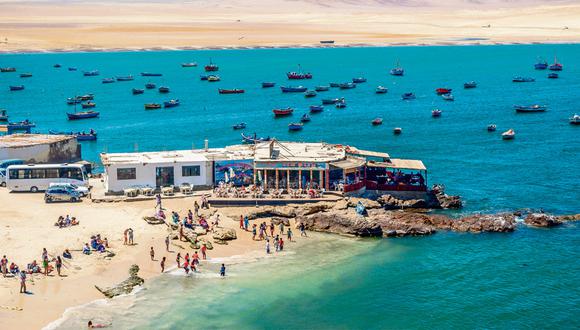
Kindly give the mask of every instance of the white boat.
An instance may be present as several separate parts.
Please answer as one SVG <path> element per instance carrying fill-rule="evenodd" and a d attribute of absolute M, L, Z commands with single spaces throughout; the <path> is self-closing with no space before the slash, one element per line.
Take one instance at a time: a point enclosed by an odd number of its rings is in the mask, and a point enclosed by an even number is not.
<path fill-rule="evenodd" d="M 502 134 L 502 139 L 505 140 L 510 140 L 515 138 L 515 131 L 513 129 L 509 129 L 509 130 L 503 133 Z"/>
<path fill-rule="evenodd" d="M 487 126 L 487 130 L 488 132 L 492 132 L 496 131 L 496 127 L 497 128 L 495 124 L 491 124 Z"/>
<path fill-rule="evenodd" d="M 387 88 L 383 86 L 378 86 L 375 91 L 376 94 L 384 94 L 388 92 L 388 88 Z"/>
<path fill-rule="evenodd" d="M 522 105 L 514 105 L 514 108 L 516 112 L 521 113 L 543 112 L 547 110 L 547 107 L 542 105 L 534 104 L 535 105 L 530 105 L 526 106 Z"/>
<path fill-rule="evenodd" d="M 402 133 L 402 128 L 398 127 L 396 127 L 393 129 L 393 133 L 396 135 L 398 135 Z"/>
<path fill-rule="evenodd" d="M 575 125 L 580 125 L 580 115 L 576 114 L 574 114 L 569 120 L 570 124 Z"/>
<path fill-rule="evenodd" d="M 443 94 L 440 96 L 444 99 L 442 100 L 450 101 L 454 101 L 454 96 L 450 93 L 446 93 L 448 94 Z"/>

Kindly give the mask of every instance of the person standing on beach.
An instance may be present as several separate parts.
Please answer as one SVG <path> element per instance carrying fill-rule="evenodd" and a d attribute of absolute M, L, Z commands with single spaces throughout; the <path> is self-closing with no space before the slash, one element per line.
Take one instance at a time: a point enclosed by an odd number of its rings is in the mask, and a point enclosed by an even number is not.
<path fill-rule="evenodd" d="M 293 234 L 290 227 L 289 227 L 287 231 L 287 237 L 288 241 L 292 242 L 290 241 L 292 241 L 292 236 Z"/>
<path fill-rule="evenodd" d="M 128 229 L 129 245 L 134 245 L 134 236 L 133 229 L 131 228 Z"/>
<path fill-rule="evenodd" d="M 60 256 L 57 256 L 55 260 L 55 264 L 57 271 L 58 276 L 60 277 L 61 275 L 62 260 Z"/>
<path fill-rule="evenodd" d="M 280 237 L 279 242 L 279 251 L 282 251 L 284 246 L 284 242 L 282 238 L 283 237 Z"/>
<path fill-rule="evenodd" d="M 6 257 L 6 255 L 4 255 L 0 262 L 0 266 L 3 277 L 6 277 L 7 273 L 8 261 Z"/>
<path fill-rule="evenodd" d="M 43 262 L 44 274 L 46 276 L 48 276 L 49 268 L 49 263 L 48 256 L 44 256 Z"/>
<path fill-rule="evenodd" d="M 181 265 L 180 261 L 182 257 L 181 256 L 180 252 L 179 251 L 176 258 L 177 266 L 178 268 L 182 267 L 179 265 Z"/>
<path fill-rule="evenodd" d="M 280 233 L 280 235 L 283 235 L 284 233 L 284 223 L 282 220 L 279 225 Z"/>
<path fill-rule="evenodd" d="M 124 234 L 123 232 L 124 240 L 124 245 L 127 245 L 128 243 L 128 233 L 129 229 L 125 229 Z"/>
<path fill-rule="evenodd" d="M 253 240 L 255 240 L 256 236 L 256 224 L 253 224 L 252 231 L 252 236 L 253 234 L 252 239 Z"/>
<path fill-rule="evenodd" d="M 299 229 L 301 233 L 301 237 L 307 237 L 306 230 L 305 232 L 305 227 L 304 223 L 300 223 L 299 228 Z"/>
<path fill-rule="evenodd" d="M 225 263 L 224 265 L 223 262 L 220 268 L 220 275 L 221 277 L 225 277 L 226 271 Z"/>
<path fill-rule="evenodd" d="M 159 208 L 159 210 L 162 210 L 162 199 L 160 194 L 158 193 L 156 196 L 156 204 L 155 209 Z"/>
<path fill-rule="evenodd" d="M 247 214 L 244 218 L 244 227 L 245 231 L 248 231 L 249 224 L 249 220 L 247 216 Z"/>
<path fill-rule="evenodd" d="M 206 260 L 207 256 L 206 251 L 207 251 L 207 247 L 206 244 L 203 244 L 201 248 L 201 251 L 203 260 Z"/>
<path fill-rule="evenodd" d="M 154 249 L 152 246 L 150 249 L 150 256 L 152 261 L 154 261 L 154 256 L 155 254 Z"/>
<path fill-rule="evenodd" d="M 20 274 L 20 293 L 27 293 L 26 284 L 26 274 L 24 270 L 21 270 L 19 276 Z"/>
<path fill-rule="evenodd" d="M 198 214 L 199 208 L 200 208 L 198 203 L 196 202 L 198 201 L 194 201 L 194 209 L 196 217 L 199 216 L 199 212 Z"/>
<path fill-rule="evenodd" d="M 180 224 L 179 231 L 179 241 L 182 241 L 184 236 L 183 228 L 183 224 Z"/>
<path fill-rule="evenodd" d="M 240 229 L 244 229 L 244 220 L 242 215 L 240 215 L 240 219 L 239 223 Z"/>
<path fill-rule="evenodd" d="M 275 226 L 273 222 L 271 222 L 270 227 L 270 236 L 273 237 L 274 237 Z"/>
<path fill-rule="evenodd" d="M 163 257 L 160 264 L 161 268 L 161 273 L 163 273 L 164 272 L 166 257 Z"/>
<path fill-rule="evenodd" d="M 165 239 L 166 251 L 169 252 L 169 247 L 170 241 L 169 234 Z"/>
<path fill-rule="evenodd" d="M 270 254 L 270 244 L 269 239 L 266 239 L 266 253 L 269 254 Z"/>
<path fill-rule="evenodd" d="M 192 256 L 192 264 L 197 267 L 199 264 L 199 256 L 197 251 L 196 250 Z"/>

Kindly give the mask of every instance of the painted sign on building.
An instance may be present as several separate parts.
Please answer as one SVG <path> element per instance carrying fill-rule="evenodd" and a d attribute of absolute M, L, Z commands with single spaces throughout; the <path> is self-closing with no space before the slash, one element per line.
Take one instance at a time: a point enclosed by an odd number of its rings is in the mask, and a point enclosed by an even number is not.
<path fill-rule="evenodd" d="M 253 180 L 253 160 L 226 160 L 222 161 L 215 161 L 214 168 L 214 172 L 215 184 L 224 183 L 232 183 L 237 186 L 246 185 L 252 184 Z"/>

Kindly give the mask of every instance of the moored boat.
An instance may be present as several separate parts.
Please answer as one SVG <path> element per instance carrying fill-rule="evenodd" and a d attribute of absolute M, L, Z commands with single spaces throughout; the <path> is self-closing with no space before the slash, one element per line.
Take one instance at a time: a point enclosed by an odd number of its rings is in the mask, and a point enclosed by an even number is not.
<path fill-rule="evenodd" d="M 448 94 L 452 92 L 452 89 L 450 88 L 438 88 L 434 91 L 439 95 Z"/>
<path fill-rule="evenodd" d="M 315 113 L 322 112 L 324 110 L 324 106 L 320 105 L 311 105 L 309 108 L 311 113 Z"/>
<path fill-rule="evenodd" d="M 534 68 L 537 70 L 544 70 L 548 68 L 548 63 L 547 61 L 540 58 L 538 58 L 538 61 L 535 65 L 534 63 Z"/>
<path fill-rule="evenodd" d="M 311 73 L 303 73 L 300 65 L 298 65 L 299 69 L 299 71 L 297 72 L 287 72 L 287 78 L 293 80 L 312 79 L 312 77 L 313 77 Z"/>
<path fill-rule="evenodd" d="M 246 128 L 246 123 L 242 122 L 237 124 L 236 124 L 231 127 L 235 130 L 244 129 Z"/>
<path fill-rule="evenodd" d="M 174 100 L 166 101 L 163 103 L 165 108 L 169 108 L 176 107 L 180 105 L 180 101 L 177 99 L 172 99 Z"/>
<path fill-rule="evenodd" d="M 370 123 L 374 126 L 382 125 L 383 121 L 383 119 L 381 118 L 376 118 Z"/>
<path fill-rule="evenodd" d="M 345 108 L 346 108 L 347 104 L 346 103 L 343 98 L 343 100 L 340 101 L 335 104 L 335 107 L 340 109 Z"/>
<path fill-rule="evenodd" d="M 453 94 L 449 93 L 445 94 L 442 94 L 441 96 L 443 100 L 448 101 L 454 101 L 454 98 Z"/>
<path fill-rule="evenodd" d="M 33 76 L 32 73 L 23 73 L 19 75 L 21 79 L 22 78 L 28 78 Z"/>
<path fill-rule="evenodd" d="M 94 100 L 94 94 L 89 93 L 89 94 L 82 95 L 77 97 L 79 99 L 83 101 Z"/>
<path fill-rule="evenodd" d="M 261 84 L 262 88 L 270 88 L 275 86 L 275 83 L 273 82 L 262 82 Z"/>
<path fill-rule="evenodd" d="M 549 73 L 547 77 L 550 79 L 555 79 L 559 78 L 559 77 L 558 73 Z"/>
<path fill-rule="evenodd" d="M 156 84 L 152 83 L 147 83 L 146 85 L 145 83 L 145 88 L 148 89 L 154 89 L 156 88 Z"/>
<path fill-rule="evenodd" d="M 554 62 L 553 64 L 549 66 L 549 70 L 556 71 L 561 71 L 563 70 L 563 66 L 562 64 L 558 62 L 557 57 L 554 57 Z"/>
<path fill-rule="evenodd" d="M 10 130 L 28 130 L 31 128 L 36 127 L 35 123 L 32 122 L 27 119 L 22 121 L 16 122 L 8 122 L 7 126 L 8 126 Z"/>
<path fill-rule="evenodd" d="M 356 84 L 355 84 L 351 82 L 347 82 L 349 83 L 341 83 L 339 86 L 340 89 L 351 89 L 356 88 Z"/>
<path fill-rule="evenodd" d="M 330 90 L 330 86 L 316 86 L 315 89 L 316 93 L 317 92 L 329 91 Z"/>
<path fill-rule="evenodd" d="M 434 109 L 433 111 L 432 109 L 432 117 L 440 117 L 442 113 L 442 111 L 438 109 Z"/>
<path fill-rule="evenodd" d="M 215 75 L 210 75 L 207 77 L 207 81 L 210 82 L 217 82 L 221 80 L 219 76 Z"/>
<path fill-rule="evenodd" d="M 60 68 L 61 66 L 61 64 L 54 64 L 53 67 L 56 68 Z"/>
<path fill-rule="evenodd" d="M 291 123 L 287 125 L 289 126 L 288 127 L 289 131 L 298 131 L 303 129 L 304 124 L 302 123 Z"/>
<path fill-rule="evenodd" d="M 304 114 L 301 118 L 300 121 L 303 123 L 310 122 L 311 120 L 310 116 L 308 114 Z"/>
<path fill-rule="evenodd" d="M 197 62 L 188 62 L 186 63 L 181 63 L 181 66 L 184 67 L 196 67 L 198 66 Z"/>
<path fill-rule="evenodd" d="M 83 75 L 86 76 L 98 76 L 100 74 L 98 70 L 94 70 L 90 71 L 87 71 L 83 72 Z"/>
<path fill-rule="evenodd" d="M 16 68 L 12 67 L 2 67 L 1 69 L 0 67 L 0 72 L 5 73 L 12 72 L 16 72 Z"/>
<path fill-rule="evenodd" d="M 132 90 L 132 94 L 135 95 L 143 94 L 144 93 L 144 89 L 133 88 Z"/>
<path fill-rule="evenodd" d="M 287 116 L 292 114 L 294 110 L 293 108 L 289 107 L 287 108 L 280 108 L 274 109 L 272 110 L 275 116 L 276 117 Z"/>
<path fill-rule="evenodd" d="M 509 129 L 508 131 L 502 133 L 502 139 L 505 140 L 510 140 L 515 138 L 515 131 L 513 129 Z"/>
<path fill-rule="evenodd" d="M 335 98 L 333 99 L 322 99 L 322 104 L 335 104 L 339 102 L 344 101 L 344 98 Z"/>
<path fill-rule="evenodd" d="M 332 88 L 338 88 L 340 85 L 340 83 L 331 82 L 330 84 L 329 82 L 329 86 Z"/>
<path fill-rule="evenodd" d="M 241 94 L 245 93 L 245 90 L 243 89 L 218 89 L 218 93 L 221 94 Z"/>
<path fill-rule="evenodd" d="M 375 89 L 375 93 L 378 94 L 384 94 L 388 92 L 388 88 L 387 88 L 383 86 L 379 86 Z"/>
<path fill-rule="evenodd" d="M 407 93 L 402 94 L 402 99 L 405 100 L 412 100 L 416 98 L 415 94 L 411 92 L 407 92 Z"/>
<path fill-rule="evenodd" d="M 305 92 L 307 91 L 307 87 L 301 86 L 281 86 L 280 88 L 283 93 L 298 93 Z"/>
<path fill-rule="evenodd" d="M 74 136 L 77 140 L 78 141 L 96 141 L 97 139 L 97 132 L 92 129 L 88 132 L 61 132 L 50 130 L 49 130 L 48 134 L 53 135 L 65 135 Z"/>
<path fill-rule="evenodd" d="M 82 103 L 81 105 L 83 109 L 93 108 L 96 107 L 96 103 L 92 102 L 88 101 L 90 102 Z"/>
<path fill-rule="evenodd" d="M 168 93 L 170 92 L 170 88 L 166 86 L 161 86 L 158 88 L 158 92 L 161 93 Z"/>
<path fill-rule="evenodd" d="M 113 78 L 104 78 L 103 80 L 102 78 L 102 82 L 103 84 L 114 83 L 116 80 Z"/>
<path fill-rule="evenodd" d="M 200 80 L 203 81 L 207 81 L 209 76 L 210 75 L 200 75 Z"/>
<path fill-rule="evenodd" d="M 527 105 L 529 106 L 521 105 L 514 105 L 514 108 L 517 113 L 526 113 L 543 112 L 547 110 L 547 107 L 542 105 L 535 104 L 533 105 Z"/>
<path fill-rule="evenodd" d="M 317 95 L 316 91 L 315 91 L 309 90 L 311 91 L 306 91 L 304 94 L 304 96 L 308 98 L 313 97 L 315 97 Z"/>
<path fill-rule="evenodd" d="M 131 75 L 127 76 L 120 76 L 116 77 L 116 80 L 121 82 L 122 81 L 130 81 L 134 80 L 134 77 Z"/>
<path fill-rule="evenodd" d="M 489 132 L 493 132 L 496 131 L 497 126 L 494 124 L 489 124 L 487 127 L 487 131 Z"/>
<path fill-rule="evenodd" d="M 219 66 L 213 63 L 211 59 L 210 58 L 210 63 L 204 67 L 204 70 L 207 72 L 214 72 L 219 70 Z"/>
<path fill-rule="evenodd" d="M 512 80 L 514 82 L 519 82 L 517 83 L 526 82 L 535 82 L 535 79 L 531 77 L 514 76 Z"/>
<path fill-rule="evenodd" d="M 396 66 L 392 69 L 390 70 L 390 74 L 394 76 L 403 76 L 404 74 L 404 69 L 401 67 L 399 62 L 397 60 L 397 62 Z"/>
<path fill-rule="evenodd" d="M 89 111 L 78 112 L 72 113 L 67 113 L 67 116 L 69 120 L 78 120 L 83 119 L 96 118 L 98 117 L 100 113 L 96 111 L 89 110 Z"/>
<path fill-rule="evenodd" d="M 144 104 L 144 108 L 147 110 L 159 109 L 163 106 L 161 104 L 157 103 L 146 103 L 148 104 Z"/>
<path fill-rule="evenodd" d="M 9 117 L 6 110 L 1 109 L 0 112 L 0 122 L 8 122 Z"/>
<path fill-rule="evenodd" d="M 9 90 L 12 91 L 18 91 L 26 89 L 24 85 L 11 85 L 10 87 L 9 85 Z"/>
<path fill-rule="evenodd" d="M 164 75 L 160 73 L 143 72 L 141 72 L 141 76 L 148 77 L 156 77 Z"/>
<path fill-rule="evenodd" d="M 68 71 L 77 71 L 77 68 L 75 67 L 70 67 L 69 66 Z"/>
<path fill-rule="evenodd" d="M 477 83 L 474 81 L 468 81 L 470 82 L 465 82 L 464 85 L 464 89 L 472 89 L 477 87 Z"/>
<path fill-rule="evenodd" d="M 269 137 L 264 138 L 262 137 L 257 137 L 256 133 L 253 134 L 253 136 L 248 136 L 243 133 L 241 133 L 242 139 L 242 143 L 248 144 L 252 144 L 254 143 L 270 141 L 272 139 Z"/>
<path fill-rule="evenodd" d="M 569 120 L 570 124 L 575 125 L 580 125 L 580 115 L 576 114 L 573 115 L 573 116 L 569 118 Z"/>
<path fill-rule="evenodd" d="M 393 134 L 398 135 L 402 133 L 402 128 L 398 127 L 395 127 L 393 130 Z"/>
<path fill-rule="evenodd" d="M 355 83 L 364 83 L 368 80 L 366 78 L 362 77 L 355 77 L 357 78 L 352 78 L 352 82 Z"/>

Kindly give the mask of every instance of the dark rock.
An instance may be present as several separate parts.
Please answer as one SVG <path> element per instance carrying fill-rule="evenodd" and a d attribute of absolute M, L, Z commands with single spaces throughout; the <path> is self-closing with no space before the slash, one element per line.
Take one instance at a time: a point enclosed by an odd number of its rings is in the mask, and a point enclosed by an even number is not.
<path fill-rule="evenodd" d="M 123 294 L 127 294 L 131 292 L 134 288 L 134 287 L 142 285 L 144 283 L 144 279 L 141 278 L 137 275 L 139 271 L 139 265 L 132 265 L 129 270 L 129 278 L 117 285 L 111 288 L 105 289 L 100 288 L 95 285 L 96 289 L 108 298 L 112 298 L 119 295 Z"/>
<path fill-rule="evenodd" d="M 553 227 L 561 225 L 563 223 L 559 219 L 552 215 L 541 213 L 529 213 L 524 220 L 524 224 L 525 223 L 531 226 L 538 227 Z"/>
<path fill-rule="evenodd" d="M 303 223 L 307 230 L 326 232 L 352 236 L 367 237 L 375 237 L 382 236 L 382 230 L 378 223 L 371 219 L 358 215 L 354 210 L 350 209 L 348 210 L 336 210 L 305 216 L 296 217 L 296 223 Z"/>
<path fill-rule="evenodd" d="M 572 215 L 568 215 L 558 216 L 557 218 L 558 220 L 563 222 L 570 221 L 580 221 L 580 214 L 574 214 Z"/>

